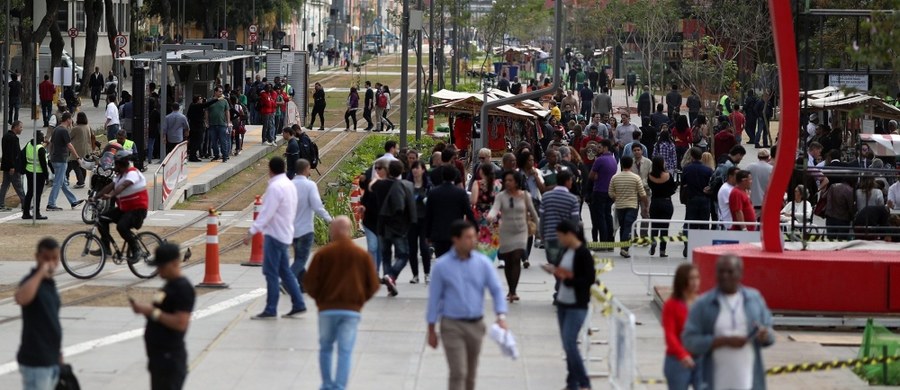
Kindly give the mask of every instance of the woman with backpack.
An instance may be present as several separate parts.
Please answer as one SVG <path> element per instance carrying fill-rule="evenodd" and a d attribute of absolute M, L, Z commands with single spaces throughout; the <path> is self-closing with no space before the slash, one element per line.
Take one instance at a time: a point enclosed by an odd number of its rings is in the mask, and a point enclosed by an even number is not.
<path fill-rule="evenodd" d="M 359 95 L 356 87 L 351 87 L 347 100 L 347 109 L 344 114 L 345 126 L 345 131 L 350 131 L 350 120 L 352 117 L 353 123 L 353 131 L 355 132 L 357 129 L 357 120 L 356 113 L 359 107 Z"/>

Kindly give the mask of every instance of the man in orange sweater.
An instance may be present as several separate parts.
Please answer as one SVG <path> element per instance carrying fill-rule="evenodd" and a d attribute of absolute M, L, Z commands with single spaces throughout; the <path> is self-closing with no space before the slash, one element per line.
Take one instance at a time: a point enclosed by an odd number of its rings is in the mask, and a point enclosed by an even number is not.
<path fill-rule="evenodd" d="M 352 354 L 362 307 L 380 289 L 380 283 L 375 270 L 373 261 L 368 252 L 352 242 L 352 223 L 347 216 L 338 216 L 331 222 L 330 231 L 331 242 L 317 251 L 303 279 L 303 284 L 308 295 L 315 299 L 319 310 L 319 339 L 320 345 L 319 362 L 323 389 L 343 389 L 347 387 L 350 370 Z M 335 343 L 337 343 L 338 353 L 336 374 L 332 375 L 333 360 L 332 356 Z"/>

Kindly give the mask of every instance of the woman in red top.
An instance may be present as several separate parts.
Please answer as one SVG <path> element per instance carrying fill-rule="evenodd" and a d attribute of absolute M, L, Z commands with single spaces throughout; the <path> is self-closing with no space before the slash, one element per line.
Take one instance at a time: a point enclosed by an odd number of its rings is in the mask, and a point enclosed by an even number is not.
<path fill-rule="evenodd" d="M 676 159 L 680 165 L 685 154 L 690 148 L 693 141 L 692 136 L 692 130 L 687 121 L 687 116 L 681 115 L 676 119 L 674 129 L 673 127 L 671 133 L 676 149 Z"/>
<path fill-rule="evenodd" d="M 688 316 L 688 308 L 698 295 L 700 283 L 699 271 L 690 263 L 679 265 L 675 274 L 672 293 L 669 299 L 665 302 L 662 312 L 662 321 L 666 344 L 666 353 L 664 363 L 664 374 L 670 390 L 686 390 L 690 386 L 698 390 L 699 378 L 693 358 L 683 345 L 680 337 Z"/>

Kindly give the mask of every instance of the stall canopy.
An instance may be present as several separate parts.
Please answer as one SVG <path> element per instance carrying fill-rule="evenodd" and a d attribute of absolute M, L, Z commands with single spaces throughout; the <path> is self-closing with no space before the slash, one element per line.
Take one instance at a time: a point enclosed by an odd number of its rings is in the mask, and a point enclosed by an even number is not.
<path fill-rule="evenodd" d="M 815 109 L 845 111 L 861 110 L 865 113 L 875 117 L 891 119 L 900 119 L 900 109 L 886 102 L 880 98 L 862 93 L 852 92 L 845 92 L 835 87 L 827 87 L 823 89 L 810 91 L 806 93 L 800 92 L 802 108 L 809 109 Z M 807 104 L 805 97 L 809 99 Z"/>
<path fill-rule="evenodd" d="M 476 93 L 460 92 L 444 89 L 433 94 L 432 97 L 443 101 L 430 107 L 437 113 L 467 113 L 475 115 L 479 113 L 484 100 L 484 93 Z M 526 100 L 514 104 L 504 105 L 490 111 L 489 115 L 496 116 L 511 117 L 523 119 L 546 116 L 549 112 L 538 102 L 531 100 Z M 502 98 L 513 96 L 512 94 L 496 89 L 492 89 L 488 91 L 488 102 Z"/>

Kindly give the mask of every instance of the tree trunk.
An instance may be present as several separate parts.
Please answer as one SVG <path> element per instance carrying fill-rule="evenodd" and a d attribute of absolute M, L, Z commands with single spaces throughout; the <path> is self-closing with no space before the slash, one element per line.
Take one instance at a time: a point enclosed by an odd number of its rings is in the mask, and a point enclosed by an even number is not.
<path fill-rule="evenodd" d="M 61 58 L 65 43 L 60 32 L 58 24 L 54 22 L 50 26 L 49 32 L 51 40 L 49 46 L 51 54 L 51 59 L 50 64 L 52 73 L 53 68 L 61 66 Z"/>
<path fill-rule="evenodd" d="M 118 76 L 120 73 L 118 70 L 118 61 L 115 61 L 115 57 L 117 52 L 117 48 L 115 44 L 115 38 L 118 34 L 116 23 L 116 18 L 113 5 L 112 0 L 104 0 L 106 21 L 106 28 L 109 48 L 114 59 L 112 69 L 113 73 Z M 123 80 L 119 80 L 120 85 L 122 85 Z"/>
<path fill-rule="evenodd" d="M 83 65 L 85 72 L 93 73 L 96 61 L 96 54 L 98 46 L 99 36 L 98 32 L 103 12 L 103 0 L 88 0 L 85 5 L 86 21 L 86 36 L 84 58 L 84 64 Z M 82 84 L 81 95 L 87 97 L 90 92 L 90 88 L 83 79 Z"/>
<path fill-rule="evenodd" d="M 34 17 L 31 2 L 26 2 L 22 14 L 22 22 L 19 26 L 19 36 L 21 37 L 22 51 L 22 66 L 21 73 L 22 77 L 20 80 L 23 84 L 24 101 L 32 101 L 33 97 L 35 76 L 35 70 L 33 66 L 36 55 L 39 55 L 34 50 L 34 43 L 43 41 L 49 30 L 51 24 L 55 24 L 58 12 L 52 11 L 46 13 L 37 28 L 33 28 L 33 24 Z M 47 10 L 59 10 L 60 0 L 46 0 L 46 6 Z M 39 72 L 48 70 L 37 70 Z"/>

